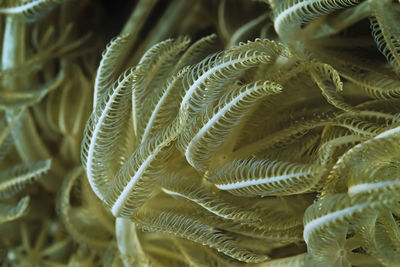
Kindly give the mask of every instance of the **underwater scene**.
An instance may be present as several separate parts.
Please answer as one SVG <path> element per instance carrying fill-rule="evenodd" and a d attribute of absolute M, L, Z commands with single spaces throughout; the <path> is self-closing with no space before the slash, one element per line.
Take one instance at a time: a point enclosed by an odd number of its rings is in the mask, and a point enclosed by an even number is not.
<path fill-rule="evenodd" d="M 400 266 L 400 0 L 98 0 L 0 0 L 0 267 L 123 267 L 136 266 L 173 267 L 244 266 L 249 267 Z"/>

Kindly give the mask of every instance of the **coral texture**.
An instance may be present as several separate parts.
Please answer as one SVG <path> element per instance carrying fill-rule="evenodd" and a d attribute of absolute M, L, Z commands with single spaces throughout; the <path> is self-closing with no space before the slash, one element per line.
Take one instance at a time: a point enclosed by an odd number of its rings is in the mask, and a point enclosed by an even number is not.
<path fill-rule="evenodd" d="M 400 2 L 386 0 L 334 0 L 196 1 L 174 0 L 170 1 L 138 0 L 132 6 L 122 1 L 112 7 L 118 9 L 115 16 L 105 2 L 48 0 L 5 1 L 0 3 L 0 13 L 4 17 L 2 27 L 0 110 L 0 258 L 6 266 L 346 266 L 400 266 L 400 179 Z M 123 26 L 109 28 L 105 27 L 119 20 Z M 133 13 L 123 15 L 129 5 Z"/>

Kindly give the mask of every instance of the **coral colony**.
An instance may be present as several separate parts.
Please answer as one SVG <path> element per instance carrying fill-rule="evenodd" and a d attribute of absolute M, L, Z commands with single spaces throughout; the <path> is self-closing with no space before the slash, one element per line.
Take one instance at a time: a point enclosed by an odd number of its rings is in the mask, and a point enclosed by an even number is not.
<path fill-rule="evenodd" d="M 0 132 L 0 266 L 125 266 L 257 266 L 400 266 L 400 0 L 207 0 L 197 1 L 175 0 L 100 1 L 56 0 L 2 0 L 0 4 L 1 23 Z"/>

